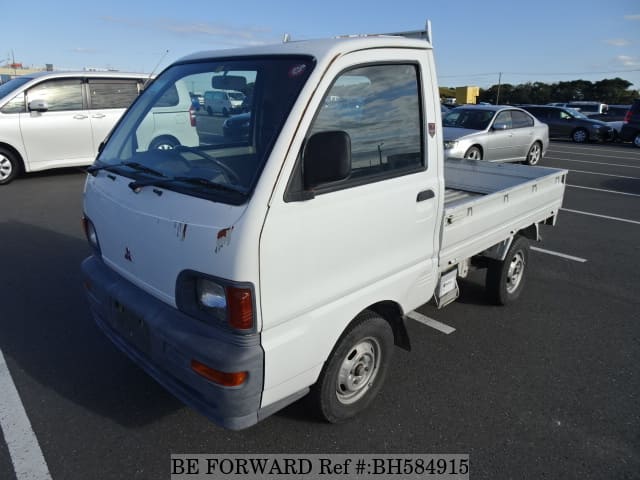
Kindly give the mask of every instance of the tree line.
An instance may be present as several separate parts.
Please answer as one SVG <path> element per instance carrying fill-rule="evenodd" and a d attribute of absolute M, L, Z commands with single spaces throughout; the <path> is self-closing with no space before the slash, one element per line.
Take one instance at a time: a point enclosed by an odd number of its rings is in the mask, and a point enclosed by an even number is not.
<path fill-rule="evenodd" d="M 618 77 L 611 79 L 605 79 L 594 82 L 583 80 L 578 80 L 548 84 L 540 82 L 531 82 L 517 85 L 505 84 L 492 86 L 488 89 L 481 89 L 477 102 L 484 102 L 506 104 L 544 104 L 553 102 L 586 101 L 598 101 L 609 104 L 630 104 L 635 99 L 640 97 L 640 90 L 628 90 L 634 84 Z"/>

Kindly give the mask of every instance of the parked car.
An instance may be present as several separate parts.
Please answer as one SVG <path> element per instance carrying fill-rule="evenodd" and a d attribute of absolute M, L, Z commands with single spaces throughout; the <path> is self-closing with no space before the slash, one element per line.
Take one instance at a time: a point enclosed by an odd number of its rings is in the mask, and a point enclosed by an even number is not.
<path fill-rule="evenodd" d="M 227 90 L 211 90 L 204 93 L 204 106 L 210 116 L 216 113 L 222 114 L 225 117 L 232 113 L 238 113 L 242 112 L 245 96 L 241 91 Z"/>
<path fill-rule="evenodd" d="M 636 99 L 631 106 L 626 115 L 620 133 L 620 140 L 633 142 L 636 147 L 640 147 L 640 99 Z"/>
<path fill-rule="evenodd" d="M 251 118 L 251 112 L 246 112 L 240 114 L 234 115 L 225 120 L 223 124 L 223 135 L 227 138 L 237 140 L 247 139 L 249 135 Z"/>
<path fill-rule="evenodd" d="M 566 108 L 571 108 L 579 111 L 583 114 L 587 116 L 596 115 L 600 115 L 606 112 L 608 108 L 608 105 L 604 103 L 592 101 L 573 101 L 566 104 Z"/>
<path fill-rule="evenodd" d="M 609 105 L 607 110 L 600 114 L 589 115 L 587 112 L 588 118 L 599 120 L 606 122 L 614 122 L 623 121 L 631 105 Z"/>
<path fill-rule="evenodd" d="M 515 107 L 484 105 L 480 106 L 467 106 L 455 108 L 443 117 L 445 158 L 464 158 L 497 162 L 524 162 L 530 165 L 535 165 L 540 161 L 547 149 L 549 140 L 548 127 L 523 110 Z"/>
<path fill-rule="evenodd" d="M 540 121 L 546 123 L 549 127 L 549 133 L 550 137 L 565 137 L 570 138 L 577 143 L 583 143 L 591 140 L 608 141 L 613 140 L 615 135 L 614 129 L 609 125 L 602 121 L 591 119 L 580 112 L 570 108 L 566 108 L 549 106 L 527 105 L 520 107 L 534 115 Z"/>
<path fill-rule="evenodd" d="M 89 165 L 94 161 L 100 145 L 129 105 L 136 99 L 148 77 L 144 74 L 112 72 L 45 72 L 20 76 L 0 86 L 0 185 L 9 183 L 21 172 L 39 171 L 52 168 Z"/>

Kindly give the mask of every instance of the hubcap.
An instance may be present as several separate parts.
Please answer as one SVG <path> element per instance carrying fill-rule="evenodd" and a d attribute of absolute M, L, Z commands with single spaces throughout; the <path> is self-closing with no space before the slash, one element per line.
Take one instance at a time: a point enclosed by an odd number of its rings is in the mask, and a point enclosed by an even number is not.
<path fill-rule="evenodd" d="M 520 284 L 522 280 L 525 266 L 524 255 L 522 251 L 518 251 L 513 257 L 509 265 L 507 276 L 507 281 L 506 288 L 508 293 L 513 293 L 517 289 Z"/>
<path fill-rule="evenodd" d="M 537 164 L 540 158 L 541 150 L 537 143 L 531 147 L 528 157 L 528 163 L 531 165 Z"/>
<path fill-rule="evenodd" d="M 640 134 L 638 134 L 634 139 L 634 144 L 636 147 L 640 147 Z"/>
<path fill-rule="evenodd" d="M 173 145 L 166 143 L 162 143 L 164 144 L 160 144 L 155 148 L 158 150 L 171 150 L 174 148 Z"/>
<path fill-rule="evenodd" d="M 587 137 L 587 133 L 582 130 L 579 130 L 575 132 L 573 136 L 574 141 L 581 143 L 585 141 Z"/>
<path fill-rule="evenodd" d="M 475 150 L 471 150 L 466 156 L 466 158 L 476 160 L 480 160 L 481 156 L 480 157 L 480 153 L 478 150 L 474 149 Z"/>
<path fill-rule="evenodd" d="M 336 388 L 336 394 L 339 401 L 344 404 L 351 404 L 357 401 L 364 396 L 367 391 L 372 385 L 374 380 L 377 375 L 380 364 L 381 348 L 377 339 L 369 337 L 362 340 L 350 349 L 343 361 L 339 371 Z"/>
<path fill-rule="evenodd" d="M 0 155 L 0 180 L 3 180 L 7 178 L 11 175 L 13 167 L 12 164 L 8 158 L 3 155 Z"/>

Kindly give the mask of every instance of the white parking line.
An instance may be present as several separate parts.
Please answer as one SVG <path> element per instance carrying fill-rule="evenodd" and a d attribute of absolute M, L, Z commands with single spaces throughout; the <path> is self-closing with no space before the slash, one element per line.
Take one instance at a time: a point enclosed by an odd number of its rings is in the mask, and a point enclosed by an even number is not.
<path fill-rule="evenodd" d="M 587 260 L 583 258 L 570 255 L 554 251 L 548 250 L 533 246 L 529 248 L 534 251 L 560 257 L 563 258 L 581 263 L 587 262 Z"/>
<path fill-rule="evenodd" d="M 564 161 L 582 163 L 601 165 L 608 166 L 613 166 L 617 167 L 630 168 L 640 169 L 640 165 L 630 165 L 620 164 L 601 162 L 590 161 L 571 159 L 566 158 L 554 157 L 545 156 L 545 159 L 548 159 L 560 161 Z M 610 158 L 612 157 L 607 157 Z"/>
<path fill-rule="evenodd" d="M 612 177 L 629 179 L 640 180 L 640 177 L 627 176 L 611 174 L 604 173 L 598 172 L 587 171 L 570 169 L 569 172 L 573 172 L 587 174 L 605 176 Z"/>
<path fill-rule="evenodd" d="M 10 454 L 17 480 L 51 480 L 51 476 L 37 440 L 23 406 L 8 369 L 4 356 L 0 349 L 0 425 Z"/>
<path fill-rule="evenodd" d="M 566 184 L 567 187 L 596 191 L 606 193 L 618 194 L 623 195 L 638 197 L 640 197 L 640 194 L 636 194 L 624 192 L 613 190 L 601 189 L 592 187 L 578 186 L 579 185 Z"/>
<path fill-rule="evenodd" d="M 454 332 L 455 328 L 442 323 L 430 318 L 415 311 L 412 311 L 406 316 L 418 322 L 428 326 L 448 335 Z"/>
<path fill-rule="evenodd" d="M 560 210 L 569 212 L 579 214 L 596 217 L 617 221 L 634 224 L 640 225 L 640 221 L 631 220 L 618 217 L 615 217 L 604 215 L 581 211 L 570 209 L 565 208 L 561 208 Z"/>

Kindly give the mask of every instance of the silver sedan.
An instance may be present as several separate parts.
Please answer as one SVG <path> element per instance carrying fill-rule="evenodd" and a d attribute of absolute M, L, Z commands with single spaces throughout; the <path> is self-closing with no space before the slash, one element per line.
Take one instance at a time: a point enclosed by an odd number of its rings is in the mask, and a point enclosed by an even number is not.
<path fill-rule="evenodd" d="M 521 162 L 534 166 L 542 159 L 548 147 L 549 141 L 548 126 L 522 109 L 506 106 L 476 105 L 454 108 L 443 117 L 445 158 L 449 159 L 464 158 L 497 162 Z"/>

